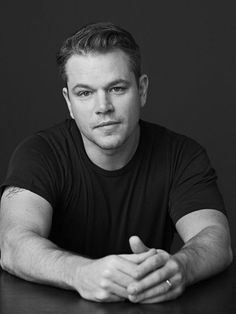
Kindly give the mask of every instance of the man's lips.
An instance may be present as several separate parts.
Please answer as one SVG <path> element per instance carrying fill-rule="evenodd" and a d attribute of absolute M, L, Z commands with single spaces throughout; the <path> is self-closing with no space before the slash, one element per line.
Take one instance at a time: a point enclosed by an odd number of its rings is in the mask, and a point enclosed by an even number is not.
<path fill-rule="evenodd" d="M 119 121 L 115 121 L 111 120 L 112 121 L 103 121 L 99 123 L 94 127 L 97 128 L 108 126 L 115 125 L 121 123 Z"/>

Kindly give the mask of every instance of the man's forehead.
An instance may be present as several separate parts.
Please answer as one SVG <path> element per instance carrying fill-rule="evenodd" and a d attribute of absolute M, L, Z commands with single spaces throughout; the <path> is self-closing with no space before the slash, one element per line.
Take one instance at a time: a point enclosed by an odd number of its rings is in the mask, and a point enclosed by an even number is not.
<path fill-rule="evenodd" d="M 104 85 L 105 84 L 117 79 L 130 80 L 133 76 L 129 62 L 129 58 L 122 50 L 116 50 L 105 53 L 90 53 L 81 55 L 77 54 L 72 55 L 68 60 L 66 66 L 66 71 L 68 82 L 75 83 L 88 84 L 89 82 L 94 83 L 103 81 Z"/>
<path fill-rule="evenodd" d="M 129 57 L 127 53 L 120 49 L 119 48 L 115 48 L 115 49 L 104 50 L 100 51 L 92 51 L 84 52 L 82 51 L 78 53 L 74 53 L 68 58 L 67 62 L 72 59 L 78 59 L 83 60 L 94 59 L 98 58 L 99 59 L 107 59 L 111 57 L 112 56 L 118 56 L 122 57 L 128 61 L 129 59 Z"/>

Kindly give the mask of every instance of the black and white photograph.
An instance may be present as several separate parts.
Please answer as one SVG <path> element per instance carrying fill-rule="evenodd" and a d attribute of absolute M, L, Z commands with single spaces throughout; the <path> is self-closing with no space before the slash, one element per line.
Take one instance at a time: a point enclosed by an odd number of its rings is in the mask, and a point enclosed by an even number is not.
<path fill-rule="evenodd" d="M 236 312 L 236 266 L 234 258 L 236 250 L 236 122 L 236 3 L 232 1 L 118 1 L 40 1 L 14 1 L 0 3 L 0 58 L 1 66 L 0 141 L 1 145 L 0 164 L 0 314 L 81 313 L 161 313 L 219 313 L 230 314 Z"/>

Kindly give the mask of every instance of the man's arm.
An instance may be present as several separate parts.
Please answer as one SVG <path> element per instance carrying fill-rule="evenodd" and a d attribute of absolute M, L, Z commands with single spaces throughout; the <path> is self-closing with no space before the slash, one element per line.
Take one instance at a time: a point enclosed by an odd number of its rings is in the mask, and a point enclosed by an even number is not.
<path fill-rule="evenodd" d="M 0 235 L 1 265 L 3 269 L 26 280 L 53 285 L 68 289 L 75 289 L 85 298 L 96 301 L 120 301 L 127 297 L 127 292 L 126 288 L 136 277 L 136 269 L 140 263 L 150 256 L 155 254 L 155 250 L 139 255 L 133 254 L 121 256 L 115 255 L 109 256 L 96 260 L 92 260 L 63 250 L 47 239 L 51 228 L 52 214 L 53 210 L 50 204 L 43 198 L 38 195 L 27 190 L 14 187 L 7 187 L 4 192 L 1 200 L 0 223 Z"/>
<path fill-rule="evenodd" d="M 206 210 L 200 210 L 189 214 L 180 219 L 176 224 L 176 228 L 179 234 L 185 243 L 181 250 L 174 255 L 175 259 L 180 262 L 185 269 L 186 279 L 186 285 L 189 285 L 213 275 L 225 269 L 232 261 L 233 257 L 232 253 L 230 233 L 227 219 L 225 215 L 218 211 L 208 209 Z"/>
<path fill-rule="evenodd" d="M 159 254 L 151 257 L 139 266 L 140 278 L 135 283 L 131 283 L 128 287 L 129 297 L 130 301 L 147 303 L 160 302 L 173 299 L 181 295 L 184 291 L 185 287 L 215 274 L 225 269 L 232 261 L 232 254 L 229 229 L 226 217 L 220 212 L 216 210 L 206 209 L 193 212 L 183 217 L 177 222 L 176 227 L 185 244 L 177 253 L 172 256 L 165 251 L 159 250 Z M 145 251 L 147 249 L 139 238 L 135 237 L 130 239 L 131 249 L 136 253 Z"/>

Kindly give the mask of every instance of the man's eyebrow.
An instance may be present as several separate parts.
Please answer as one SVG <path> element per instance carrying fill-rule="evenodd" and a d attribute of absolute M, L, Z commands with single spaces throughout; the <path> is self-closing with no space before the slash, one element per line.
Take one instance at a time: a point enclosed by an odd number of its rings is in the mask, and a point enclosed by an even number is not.
<path fill-rule="evenodd" d="M 115 85 L 120 84 L 130 85 L 130 81 L 123 79 L 119 79 L 115 80 L 111 82 L 105 86 L 105 89 L 110 88 L 110 87 Z M 75 85 L 72 89 L 72 91 L 75 91 L 76 88 L 93 89 L 94 89 L 93 87 L 86 84 L 83 84 L 79 83 Z"/>
<path fill-rule="evenodd" d="M 123 79 L 119 79 L 115 80 L 109 83 L 106 87 L 108 88 L 115 85 L 121 84 L 130 85 L 130 81 Z"/>
<path fill-rule="evenodd" d="M 92 87 L 86 84 L 76 84 L 72 89 L 73 91 L 77 88 L 92 89 Z"/>

